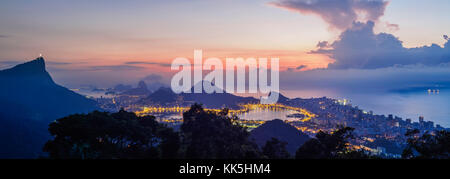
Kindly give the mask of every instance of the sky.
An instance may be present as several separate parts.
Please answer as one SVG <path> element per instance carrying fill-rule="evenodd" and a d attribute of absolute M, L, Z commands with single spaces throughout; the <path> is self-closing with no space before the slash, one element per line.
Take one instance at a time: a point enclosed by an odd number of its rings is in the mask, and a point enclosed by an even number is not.
<path fill-rule="evenodd" d="M 194 49 L 202 49 L 205 57 L 217 57 L 223 59 L 227 57 L 279 57 L 281 70 L 286 77 L 302 75 L 318 79 L 317 70 L 325 78 L 345 81 L 350 76 L 364 74 L 382 74 L 388 69 L 407 69 L 414 68 L 429 69 L 444 68 L 444 73 L 450 60 L 450 48 L 444 35 L 450 35 L 450 0 L 343 0 L 339 1 L 319 0 L 134 0 L 127 1 L 115 0 L 43 0 L 39 1 L 25 0 L 3 0 L 0 7 L 0 69 L 6 68 L 18 63 L 33 59 L 42 53 L 47 61 L 48 70 L 58 83 L 71 87 L 86 85 L 110 86 L 119 83 L 135 83 L 139 80 L 156 74 L 168 80 L 173 72 L 170 71 L 170 62 L 177 57 L 192 58 Z M 280 87 L 292 88 L 300 85 L 285 85 Z M 286 78 L 282 78 L 288 84 L 293 84 Z"/>

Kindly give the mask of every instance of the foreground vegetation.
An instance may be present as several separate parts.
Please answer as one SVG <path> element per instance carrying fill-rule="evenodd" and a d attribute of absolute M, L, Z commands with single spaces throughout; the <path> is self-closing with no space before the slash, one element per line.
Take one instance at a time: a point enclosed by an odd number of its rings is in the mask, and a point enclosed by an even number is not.
<path fill-rule="evenodd" d="M 297 150 L 295 156 L 291 156 L 286 149 L 286 143 L 274 138 L 270 140 L 261 148 L 249 139 L 249 132 L 236 122 L 237 117 L 229 117 L 227 109 L 217 112 L 203 110 L 202 105 L 194 104 L 183 116 L 184 121 L 179 131 L 175 131 L 171 128 L 157 122 L 153 116 L 147 116 L 139 117 L 134 113 L 121 110 L 115 113 L 100 112 L 96 111 L 85 115 L 73 115 L 62 118 L 50 124 L 49 131 L 54 138 L 46 143 L 43 150 L 48 153 L 48 158 L 59 159 L 169 159 L 173 158 L 180 159 L 286 159 L 294 158 L 299 159 L 365 159 L 376 158 L 363 151 L 351 149 L 348 141 L 353 137 L 352 133 L 354 129 L 349 127 L 342 127 L 331 133 L 319 132 L 316 137 L 309 140 Z M 403 154 L 404 158 L 449 158 L 449 133 L 445 131 L 440 132 L 434 135 L 428 133 L 420 137 L 413 131 L 407 134 L 411 137 Z"/>

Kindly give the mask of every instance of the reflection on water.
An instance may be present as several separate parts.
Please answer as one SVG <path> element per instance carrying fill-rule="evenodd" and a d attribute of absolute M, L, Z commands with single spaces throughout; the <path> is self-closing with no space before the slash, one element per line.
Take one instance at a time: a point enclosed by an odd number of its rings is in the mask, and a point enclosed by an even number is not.
<path fill-rule="evenodd" d="M 305 118 L 305 116 L 296 111 L 287 109 L 262 108 L 255 108 L 247 112 L 241 113 L 237 115 L 240 119 L 247 120 L 268 121 L 276 119 L 278 119 L 290 121 L 294 121 L 301 120 Z M 156 117 L 159 122 L 169 119 L 175 120 L 181 120 L 182 118 L 182 113 L 157 113 L 153 114 L 150 114 Z"/>
<path fill-rule="evenodd" d="M 168 119 L 182 119 L 182 113 L 161 113 L 157 114 L 150 114 L 156 117 L 155 118 L 159 120 Z"/>
<path fill-rule="evenodd" d="M 241 114 L 237 115 L 240 119 L 251 120 L 258 120 L 269 121 L 275 119 L 287 120 L 291 121 L 296 120 L 300 120 L 303 118 L 293 117 L 295 116 L 288 117 L 288 115 L 292 115 L 297 114 L 299 113 L 296 111 L 285 109 L 279 109 L 275 110 L 266 108 L 256 108 L 248 112 Z"/>

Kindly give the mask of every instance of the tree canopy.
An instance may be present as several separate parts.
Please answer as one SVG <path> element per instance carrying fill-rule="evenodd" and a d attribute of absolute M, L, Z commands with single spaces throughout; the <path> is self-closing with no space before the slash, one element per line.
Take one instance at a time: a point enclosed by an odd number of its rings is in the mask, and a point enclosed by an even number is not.
<path fill-rule="evenodd" d="M 153 116 L 138 117 L 135 113 L 128 112 L 121 110 L 116 113 L 99 112 L 97 111 L 87 114 L 81 114 L 71 115 L 60 119 L 50 124 L 49 131 L 54 138 L 46 143 L 43 150 L 49 153 L 49 158 L 68 158 L 91 159 L 138 158 L 176 158 L 178 154 L 179 144 L 178 134 L 171 129 L 164 126 L 155 121 Z"/>
<path fill-rule="evenodd" d="M 348 127 L 339 127 L 339 129 L 331 133 L 320 131 L 316 134 L 315 138 L 309 140 L 297 150 L 296 155 L 296 159 L 351 159 L 360 159 L 369 158 L 370 156 L 366 154 L 362 151 L 354 150 L 349 147 L 350 146 L 349 139 L 353 138 L 353 134 L 354 128 Z"/>
<path fill-rule="evenodd" d="M 139 117 L 134 113 L 121 110 L 116 113 L 99 112 L 97 111 L 87 114 L 81 114 L 71 115 L 60 119 L 50 124 L 49 131 L 54 138 L 46 143 L 43 150 L 48 153 L 50 158 L 102 159 L 163 158 L 227 159 L 259 158 L 263 156 L 255 143 L 249 141 L 249 134 L 245 128 L 241 126 L 236 122 L 237 118 L 228 116 L 228 110 L 225 109 L 219 112 L 207 111 L 203 109 L 201 105 L 195 104 L 188 111 L 183 114 L 184 121 L 179 132 L 174 132 L 173 129 L 158 123 L 153 116 L 147 116 Z"/>
<path fill-rule="evenodd" d="M 405 149 L 402 154 L 402 158 L 409 159 L 450 159 L 450 132 L 446 131 L 446 130 L 430 132 L 426 132 L 421 136 L 419 138 L 419 132 L 416 128 L 416 130 L 412 130 L 408 131 L 405 135 L 409 137 L 407 141 L 408 145 Z"/>
<path fill-rule="evenodd" d="M 287 143 L 279 140 L 276 138 L 272 138 L 271 140 L 267 141 L 263 148 L 262 149 L 263 154 L 270 159 L 288 159 L 291 157 L 289 153 L 286 148 Z"/>
<path fill-rule="evenodd" d="M 185 158 L 194 159 L 233 159 L 256 158 L 260 158 L 260 153 L 256 144 L 250 141 L 249 140 L 249 134 L 245 128 L 241 126 L 236 122 L 237 118 L 228 116 L 228 110 L 226 109 L 219 112 L 209 111 L 204 110 L 200 104 L 194 104 L 189 110 L 183 114 L 184 121 L 181 128 L 183 152 Z"/>
<path fill-rule="evenodd" d="M 116 113 L 112 113 L 95 111 L 87 114 L 75 114 L 57 120 L 49 125 L 49 131 L 53 138 L 46 143 L 43 150 L 49 154 L 49 158 L 60 159 L 140 159 L 144 158 L 155 159 L 183 158 L 188 159 L 285 159 L 292 158 L 286 148 L 286 143 L 275 138 L 270 139 L 260 149 L 249 137 L 249 133 L 246 128 L 240 125 L 237 117 L 228 115 L 228 110 L 224 109 L 220 111 L 206 110 L 199 104 L 193 104 L 189 110 L 183 113 L 183 122 L 178 132 L 156 121 L 154 116 L 138 116 L 134 113 L 121 110 Z M 352 148 L 350 142 L 353 137 L 354 128 L 348 127 L 341 127 L 330 133 L 319 131 L 314 138 L 307 141 L 296 151 L 295 159 L 362 159 L 375 158 L 363 151 Z M 402 154 L 403 158 L 448 159 L 450 147 L 449 141 L 450 136 L 448 131 L 440 131 L 428 132 L 419 137 L 417 129 L 406 133 L 409 138 L 407 147 Z"/>

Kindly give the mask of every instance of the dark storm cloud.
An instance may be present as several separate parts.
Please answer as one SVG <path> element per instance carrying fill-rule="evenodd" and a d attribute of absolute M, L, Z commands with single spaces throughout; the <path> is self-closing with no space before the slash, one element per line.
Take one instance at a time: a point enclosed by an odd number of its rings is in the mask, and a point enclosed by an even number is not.
<path fill-rule="evenodd" d="M 360 21 L 364 22 L 369 21 L 377 21 L 382 15 L 383 17 L 388 2 L 383 0 L 279 0 L 268 4 L 278 7 L 298 12 L 305 14 L 314 14 L 319 16 L 331 26 L 338 29 L 345 29 L 351 26 L 354 21 Z"/>
<path fill-rule="evenodd" d="M 450 62 L 450 43 L 446 37 L 447 41 L 443 47 L 433 44 L 430 46 L 425 46 L 414 48 L 405 48 L 400 40 L 391 34 L 385 33 L 374 34 L 374 22 L 370 21 L 366 23 L 354 23 L 352 27 L 343 32 L 340 36 L 339 39 L 332 43 L 326 42 L 320 42 L 317 50 L 312 51 L 312 53 L 327 54 L 336 61 L 333 63 L 329 64 L 328 68 L 333 69 L 345 69 L 354 68 L 371 69 L 388 67 L 402 65 L 422 64 L 425 65 L 437 65 Z"/>

